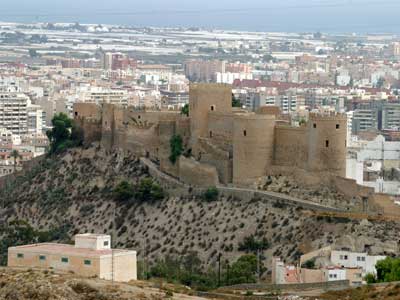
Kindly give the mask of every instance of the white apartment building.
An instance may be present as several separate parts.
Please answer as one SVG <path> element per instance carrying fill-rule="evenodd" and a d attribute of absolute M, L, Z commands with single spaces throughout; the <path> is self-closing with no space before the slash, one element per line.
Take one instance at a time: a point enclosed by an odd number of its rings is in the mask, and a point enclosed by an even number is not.
<path fill-rule="evenodd" d="M 117 89 L 113 89 L 98 87 L 90 87 L 88 90 L 84 91 L 80 94 L 79 101 L 83 102 L 100 104 L 107 103 L 125 106 L 129 105 L 128 104 L 128 92 L 125 90 Z"/>
<path fill-rule="evenodd" d="M 20 93 L 12 92 L 0 92 L 0 127 L 3 127 L 9 130 L 14 134 L 20 135 L 28 133 L 27 107 L 29 102 L 29 97 L 24 94 Z"/>
<path fill-rule="evenodd" d="M 33 134 L 37 133 L 38 134 L 42 133 L 44 129 L 46 126 L 46 115 L 41 106 L 37 105 L 31 105 L 33 104 L 29 105 L 28 104 L 27 111 L 28 133 Z"/>
<path fill-rule="evenodd" d="M 363 275 L 370 273 L 376 274 L 376 270 L 375 266 L 377 262 L 386 258 L 386 256 L 371 256 L 366 253 L 362 253 L 346 251 L 337 251 L 333 250 L 331 253 L 331 262 L 336 266 L 347 268 L 356 268 L 358 267 L 363 269 Z"/>
<path fill-rule="evenodd" d="M 359 149 L 353 149 L 354 155 L 347 159 L 346 173 L 346 177 L 355 180 L 358 184 L 374 188 L 376 193 L 384 193 L 394 195 L 400 195 L 400 182 L 393 180 L 394 181 L 385 180 L 382 176 L 382 171 L 394 169 L 400 170 L 400 142 L 390 141 L 385 141 L 384 136 L 377 136 L 375 140 L 363 143 L 360 141 Z"/>

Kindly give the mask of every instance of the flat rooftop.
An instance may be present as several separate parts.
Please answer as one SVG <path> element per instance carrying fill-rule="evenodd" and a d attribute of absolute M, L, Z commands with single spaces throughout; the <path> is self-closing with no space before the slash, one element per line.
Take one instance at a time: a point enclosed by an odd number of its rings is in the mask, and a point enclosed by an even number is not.
<path fill-rule="evenodd" d="M 24 245 L 22 246 L 10 247 L 9 250 L 14 251 L 20 251 L 41 254 L 50 254 L 75 256 L 94 257 L 105 256 L 114 254 L 115 255 L 121 255 L 133 253 L 137 252 L 132 250 L 118 249 L 107 249 L 97 250 L 86 248 L 77 248 L 73 245 L 66 244 L 50 243 L 41 243 L 39 244 Z"/>

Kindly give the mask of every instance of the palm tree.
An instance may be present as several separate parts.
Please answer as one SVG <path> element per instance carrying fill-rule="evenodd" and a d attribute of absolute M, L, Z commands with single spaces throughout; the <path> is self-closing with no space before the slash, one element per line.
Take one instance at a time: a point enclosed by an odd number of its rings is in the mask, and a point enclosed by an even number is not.
<path fill-rule="evenodd" d="M 14 160 L 14 173 L 16 173 L 17 161 L 18 158 L 22 158 L 22 157 L 18 151 L 19 150 L 14 150 L 16 149 L 12 150 L 11 154 L 11 158 L 12 156 Z"/>

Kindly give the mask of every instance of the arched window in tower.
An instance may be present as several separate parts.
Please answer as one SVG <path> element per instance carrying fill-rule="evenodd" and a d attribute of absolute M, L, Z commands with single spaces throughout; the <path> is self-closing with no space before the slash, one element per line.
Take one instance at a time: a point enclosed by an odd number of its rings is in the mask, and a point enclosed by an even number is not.
<path fill-rule="evenodd" d="M 329 146 L 329 140 L 326 140 L 325 143 L 326 148 L 330 147 Z"/>
<path fill-rule="evenodd" d="M 214 111 L 215 109 L 214 105 L 213 105 L 210 107 L 211 111 Z"/>
<path fill-rule="evenodd" d="M 340 129 L 340 125 L 338 124 L 336 124 L 336 129 Z"/>
<path fill-rule="evenodd" d="M 243 133 L 244 136 L 247 136 L 247 130 L 244 130 Z"/>
<path fill-rule="evenodd" d="M 211 130 L 209 133 L 210 138 L 214 137 L 213 136 L 213 132 Z"/>

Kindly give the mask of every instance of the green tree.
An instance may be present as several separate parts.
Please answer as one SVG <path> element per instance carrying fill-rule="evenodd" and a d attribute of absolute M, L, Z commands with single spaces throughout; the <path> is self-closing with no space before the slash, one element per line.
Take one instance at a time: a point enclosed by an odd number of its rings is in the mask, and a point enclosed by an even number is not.
<path fill-rule="evenodd" d="M 54 116 L 52 120 L 52 124 L 53 128 L 51 130 L 47 131 L 47 135 L 50 141 L 50 153 L 60 153 L 64 151 L 68 148 L 81 145 L 83 141 L 83 133 L 79 127 L 74 124 L 73 120 L 63 113 L 59 113 Z"/>
<path fill-rule="evenodd" d="M 161 186 L 156 183 L 150 178 L 144 178 L 146 179 L 142 179 L 136 189 L 135 196 L 138 200 L 143 201 L 155 201 L 163 199 L 165 196 L 165 194 Z"/>
<path fill-rule="evenodd" d="M 33 228 L 29 223 L 23 220 L 14 220 L 10 222 L 0 225 L 0 234 L 2 237 L 0 241 L 0 265 L 7 265 L 7 251 L 9 247 L 29 244 L 49 242 L 58 240 L 59 241 L 69 241 L 68 230 L 70 230 L 70 226 L 67 224 L 57 227 L 53 228 L 48 231 L 38 231 Z"/>
<path fill-rule="evenodd" d="M 313 259 L 309 259 L 311 260 L 308 260 L 301 265 L 302 268 L 310 269 L 314 269 L 315 267 L 315 260 Z"/>
<path fill-rule="evenodd" d="M 236 98 L 232 92 L 232 107 L 241 107 L 242 105 L 239 99 L 236 99 Z"/>
<path fill-rule="evenodd" d="M 252 283 L 256 283 L 257 263 L 257 257 L 254 255 L 246 255 L 242 256 L 234 263 L 233 262 L 230 273 L 230 284 Z"/>
<path fill-rule="evenodd" d="M 190 105 L 186 104 L 181 108 L 181 113 L 182 115 L 186 115 L 188 118 L 189 114 L 189 106 Z"/>
<path fill-rule="evenodd" d="M 183 261 L 183 265 L 184 269 L 188 271 L 191 275 L 194 273 L 200 273 L 201 261 L 199 257 L 198 258 L 198 253 L 195 251 L 191 251 L 184 257 Z"/>
<path fill-rule="evenodd" d="M 205 200 L 209 202 L 218 200 L 219 193 L 218 189 L 215 187 L 209 187 L 203 194 L 204 201 Z"/>
<path fill-rule="evenodd" d="M 372 284 L 377 282 L 377 278 L 376 278 L 375 274 L 369 273 L 365 275 L 364 279 L 367 283 L 368 284 Z"/>
<path fill-rule="evenodd" d="M 376 265 L 376 268 L 377 272 L 376 277 L 378 282 L 385 282 L 400 281 L 400 258 L 393 258 L 387 257 L 386 259 L 378 261 Z"/>
<path fill-rule="evenodd" d="M 14 173 L 16 172 L 17 166 L 17 159 L 23 158 L 22 157 L 18 151 L 19 150 L 14 149 L 13 151 L 12 149 L 11 156 L 12 157 L 14 162 L 13 161 L 14 169 Z"/>
<path fill-rule="evenodd" d="M 258 240 L 253 236 L 255 235 L 252 235 L 245 237 L 242 243 L 239 243 L 238 251 L 244 251 L 247 253 L 256 253 L 260 250 L 261 251 L 266 249 L 270 246 L 266 238 L 260 239 L 262 240 Z"/>
<path fill-rule="evenodd" d="M 183 141 L 181 136 L 179 135 L 173 135 L 170 141 L 170 156 L 169 158 L 172 163 L 175 164 L 180 155 L 182 154 L 183 150 Z"/>
<path fill-rule="evenodd" d="M 126 181 L 122 181 L 116 186 L 113 192 L 115 199 L 122 202 L 127 201 L 133 198 L 135 194 L 134 187 L 133 185 Z"/>

